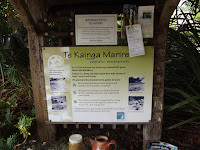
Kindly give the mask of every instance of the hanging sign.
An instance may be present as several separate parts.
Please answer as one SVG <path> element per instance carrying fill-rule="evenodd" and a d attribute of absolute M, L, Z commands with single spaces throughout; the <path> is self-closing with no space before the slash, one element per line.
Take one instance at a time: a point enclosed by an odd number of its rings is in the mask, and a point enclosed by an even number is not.
<path fill-rule="evenodd" d="M 141 24 L 142 30 L 143 38 L 153 38 L 154 20 L 154 7 L 156 6 L 139 6 L 138 11 L 138 23 Z"/>
<path fill-rule="evenodd" d="M 141 55 L 145 55 L 144 45 L 143 40 L 141 28 L 141 25 L 139 24 L 136 24 L 132 25 L 130 25 L 126 26 L 127 41 L 128 43 L 130 57 L 140 56 Z M 132 26 L 132 30 L 131 27 L 131 26 Z"/>
<path fill-rule="evenodd" d="M 102 47 L 48 47 L 44 48 L 43 53 L 44 68 L 46 91 L 48 114 L 49 119 L 53 122 L 149 122 L 151 119 L 153 72 L 154 52 L 153 47 L 145 47 L 145 55 L 136 57 L 130 57 L 128 47 L 126 46 L 110 46 L 106 47 L 100 46 Z"/>
<path fill-rule="evenodd" d="M 99 15 L 94 14 L 92 15 L 75 15 L 75 25 L 76 45 L 117 45 L 117 14 L 97 14 Z"/>

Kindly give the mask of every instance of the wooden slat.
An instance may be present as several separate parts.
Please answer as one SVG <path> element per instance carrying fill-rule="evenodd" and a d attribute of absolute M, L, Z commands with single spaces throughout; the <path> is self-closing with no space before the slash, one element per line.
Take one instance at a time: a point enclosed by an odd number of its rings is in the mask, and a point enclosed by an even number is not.
<path fill-rule="evenodd" d="M 88 124 L 88 129 L 91 129 L 91 124 Z"/>
<path fill-rule="evenodd" d="M 125 130 L 128 130 L 128 124 L 125 124 Z"/>
<path fill-rule="evenodd" d="M 40 33 L 41 36 L 53 36 L 57 37 L 70 36 L 70 32 L 46 32 L 44 33 Z"/>
<path fill-rule="evenodd" d="M 138 124 L 137 127 L 137 129 L 141 130 L 139 129 L 141 129 L 141 125 Z"/>
<path fill-rule="evenodd" d="M 75 14 L 74 10 L 70 10 L 70 17 L 71 17 L 73 21 L 71 23 L 71 32 L 74 32 L 75 30 L 75 23 L 74 18 L 75 20 Z M 70 42 L 72 42 L 72 46 L 73 46 L 77 45 L 74 43 L 76 43 L 75 39 L 75 35 L 74 34 L 72 35 L 71 33 L 71 37 L 72 41 Z"/>
<path fill-rule="evenodd" d="M 103 124 L 100 124 L 100 128 L 103 129 Z"/>
<path fill-rule="evenodd" d="M 62 37 L 60 35 L 58 38 L 58 46 L 62 46 Z M 61 30 L 61 23 L 58 23 L 58 31 L 60 34 Z"/>
<path fill-rule="evenodd" d="M 92 124 L 90 125 L 95 124 L 97 125 L 100 124 L 100 126 L 104 124 L 107 125 L 114 125 L 112 124 L 121 125 L 128 124 L 129 125 L 133 125 L 142 124 L 140 125 L 149 124 L 155 124 L 159 123 L 155 121 L 143 122 L 101 122 L 103 123 L 95 122 L 77 122 L 79 123 L 75 122 L 57 122 L 45 121 L 46 124 Z"/>
<path fill-rule="evenodd" d="M 47 33 L 48 29 L 48 27 L 47 23 L 43 22 L 45 23 L 38 23 L 39 29 L 41 32 L 39 33 L 40 37 L 42 34 L 40 33 Z M 48 40 L 49 39 L 45 36 L 41 37 L 43 38 L 43 40 L 40 45 L 42 46 L 40 47 L 48 46 L 49 45 Z"/>
<path fill-rule="evenodd" d="M 46 22 L 70 22 L 70 17 L 66 17 L 68 18 L 48 18 L 48 21 Z"/>
<path fill-rule="evenodd" d="M 46 23 L 44 22 L 48 23 L 57 22 L 63 23 L 61 22 L 71 22 L 74 20 L 70 17 L 69 17 L 61 18 L 63 17 L 59 18 L 58 17 L 56 18 L 50 18 L 46 19 L 48 18 L 44 19 L 40 19 L 39 18 L 38 23 Z"/>
<path fill-rule="evenodd" d="M 116 124 L 113 124 L 112 127 L 112 129 L 116 129 Z"/>
<path fill-rule="evenodd" d="M 79 124 L 76 124 L 76 129 L 79 129 Z"/>

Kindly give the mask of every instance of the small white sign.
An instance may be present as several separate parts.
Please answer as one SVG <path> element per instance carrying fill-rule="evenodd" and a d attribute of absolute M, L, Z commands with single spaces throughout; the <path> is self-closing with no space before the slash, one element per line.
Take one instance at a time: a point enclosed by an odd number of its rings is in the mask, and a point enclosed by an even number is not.
<path fill-rule="evenodd" d="M 128 41 L 129 53 L 130 57 L 140 56 L 141 55 L 145 55 L 144 45 L 143 40 L 141 28 L 141 25 L 139 24 L 135 24 L 134 26 L 133 24 L 133 29 L 131 29 L 130 25 L 126 26 L 127 40 Z"/>
<path fill-rule="evenodd" d="M 154 7 L 156 6 L 139 6 L 138 11 L 138 23 L 141 24 L 142 30 L 143 39 L 144 38 L 153 38 L 153 34 L 154 22 Z"/>
<path fill-rule="evenodd" d="M 75 23 L 76 41 L 76 45 L 117 45 L 117 14 L 93 14 L 91 15 L 75 15 Z"/>

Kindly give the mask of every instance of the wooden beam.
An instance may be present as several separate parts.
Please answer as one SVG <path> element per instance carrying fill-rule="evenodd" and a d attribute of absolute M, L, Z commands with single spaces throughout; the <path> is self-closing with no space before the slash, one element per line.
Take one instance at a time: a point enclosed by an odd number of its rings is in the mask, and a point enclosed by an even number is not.
<path fill-rule="evenodd" d="M 169 19 L 170 21 L 171 15 L 172 15 L 174 11 L 177 7 L 180 1 L 181 0 L 166 0 L 166 1 L 162 10 L 162 11 L 159 22 L 159 27 L 162 31 L 162 29 L 167 27 L 168 29 L 169 23 Z"/>
<path fill-rule="evenodd" d="M 44 83 L 43 62 L 41 58 L 42 55 L 40 54 L 42 53 L 39 42 L 40 40 L 38 36 L 37 36 L 35 32 L 31 32 L 29 31 L 28 33 L 29 49 L 30 68 L 31 72 L 32 86 L 34 100 L 34 104 L 36 113 L 36 119 L 38 135 L 41 139 L 43 141 L 54 141 L 55 139 L 56 130 L 55 129 L 55 125 L 49 125 L 45 124 L 45 120 L 49 119 L 48 118 L 46 113 L 45 115 L 45 110 L 46 102 L 47 101 L 43 100 L 45 95 Z"/>
<path fill-rule="evenodd" d="M 152 110 L 152 120 L 158 122 L 158 124 L 148 124 L 143 126 L 143 150 L 147 150 L 147 142 L 150 141 L 159 141 L 161 138 L 162 129 L 163 113 L 163 107 L 164 101 L 163 103 L 164 91 L 164 84 L 165 66 L 166 52 L 167 34 L 168 36 L 169 22 L 170 18 L 177 6 L 180 0 L 166 0 L 164 4 L 163 6 L 163 4 L 164 0 L 163 1 L 157 0 L 157 15 L 159 11 L 160 13 L 161 11 L 161 16 L 156 16 L 155 31 L 157 33 L 154 38 L 155 50 L 155 61 L 159 63 L 155 63 L 154 70 L 155 74 L 154 75 L 155 78 L 162 78 L 156 82 L 156 85 L 160 87 L 161 88 L 154 88 L 153 96 L 154 104 Z"/>
<path fill-rule="evenodd" d="M 28 31 L 32 31 L 36 33 L 40 32 L 39 31 L 35 21 L 33 18 L 33 16 L 32 16 L 27 4 L 25 1 L 26 0 L 9 0 L 10 2 L 19 14 L 22 21 L 24 25 Z"/>
<path fill-rule="evenodd" d="M 40 19 L 46 18 L 47 13 L 45 8 L 45 4 L 46 0 L 33 0 L 29 1 L 21 0 L 10 0 L 10 1 L 13 6 L 17 11 L 19 13 L 20 17 L 24 24 L 28 32 L 29 50 L 30 68 L 31 72 L 32 86 L 34 102 L 35 111 L 36 113 L 36 117 L 37 129 L 38 135 L 42 141 L 55 141 L 56 127 L 55 125 L 48 124 L 50 125 L 45 124 L 45 120 L 46 122 L 48 120 L 48 116 L 46 111 L 45 111 L 47 104 L 46 105 L 46 100 L 44 100 L 45 95 L 44 74 L 42 56 L 42 46 L 44 45 L 44 41 L 43 37 L 39 36 L 39 26 L 37 26 L 36 21 Z"/>
<path fill-rule="evenodd" d="M 98 125 L 96 124 L 100 125 L 99 124 L 103 126 L 104 125 L 114 125 L 112 124 L 119 125 L 125 125 L 123 124 L 132 125 L 139 125 L 137 124 L 144 125 L 149 125 L 147 124 L 152 125 L 160 123 L 156 121 L 144 122 L 100 122 L 102 123 L 98 122 L 77 122 L 79 123 L 75 122 L 55 122 L 45 121 L 46 124 L 81 124 L 79 125 L 84 124 Z"/>

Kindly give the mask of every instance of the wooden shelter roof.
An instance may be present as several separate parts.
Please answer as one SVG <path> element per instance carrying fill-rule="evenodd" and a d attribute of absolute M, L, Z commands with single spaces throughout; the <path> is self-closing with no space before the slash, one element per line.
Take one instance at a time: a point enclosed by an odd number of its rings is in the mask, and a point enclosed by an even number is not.
<path fill-rule="evenodd" d="M 180 0 L 133 0 L 135 1 L 127 0 L 76 0 L 78 1 L 70 0 L 30 0 L 32 1 L 26 0 L 9 0 L 18 12 L 26 28 L 38 32 L 37 28 L 39 19 L 49 18 L 47 17 L 51 14 L 56 14 L 57 10 L 61 11 L 63 10 L 68 11 L 66 10 L 74 9 L 79 10 L 79 14 L 85 11 L 85 13 L 92 13 L 92 11 L 88 12 L 85 10 L 99 10 L 97 9 L 109 10 L 110 13 L 112 9 L 118 12 L 123 10 L 123 5 L 126 4 L 136 4 L 137 6 L 154 5 L 155 5 L 156 24 L 159 24 L 163 30 L 163 26 L 168 26 L 169 19 L 170 17 Z M 102 13 L 106 13 L 106 10 L 105 12 Z M 82 9 L 83 11 L 80 10 Z"/>
<path fill-rule="evenodd" d="M 99 4 L 105 4 L 103 5 L 110 4 L 121 4 L 119 5 L 126 4 L 140 4 L 144 5 L 155 4 L 155 0 L 137 0 L 133 1 L 129 0 L 80 0 L 76 1 L 72 0 L 46 0 L 46 1 L 49 6 L 50 7 L 54 7 L 64 5 L 84 5 L 88 4 L 86 5 Z M 164 2 L 166 1 L 164 0 L 159 0 Z"/>

